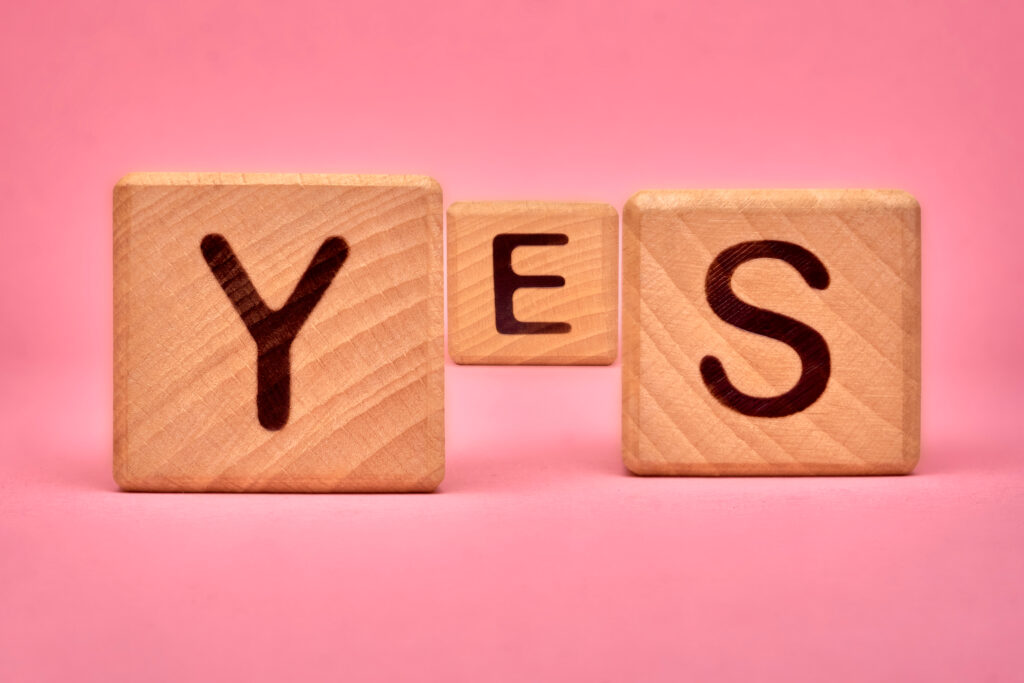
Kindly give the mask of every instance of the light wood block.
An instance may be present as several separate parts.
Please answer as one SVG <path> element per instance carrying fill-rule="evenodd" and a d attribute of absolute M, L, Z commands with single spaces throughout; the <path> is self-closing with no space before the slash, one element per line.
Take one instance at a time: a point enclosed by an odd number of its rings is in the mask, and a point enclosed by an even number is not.
<path fill-rule="evenodd" d="M 455 363 L 465 364 L 607 365 L 613 362 L 617 353 L 617 313 L 618 213 L 607 204 L 544 202 L 462 202 L 451 205 L 447 213 L 448 249 L 448 351 Z"/>
<path fill-rule="evenodd" d="M 918 461 L 920 413 L 920 207 L 910 195 L 896 191 L 844 190 L 762 190 L 754 191 L 641 191 L 624 209 L 623 450 L 625 464 L 633 473 L 663 475 L 817 475 L 910 473 Z"/>
<path fill-rule="evenodd" d="M 443 425 L 442 194 L 435 180 L 415 176 L 212 174 L 130 174 L 114 190 L 115 331 L 115 479 L 123 489 L 165 491 L 427 491 L 437 487 L 444 474 Z"/>

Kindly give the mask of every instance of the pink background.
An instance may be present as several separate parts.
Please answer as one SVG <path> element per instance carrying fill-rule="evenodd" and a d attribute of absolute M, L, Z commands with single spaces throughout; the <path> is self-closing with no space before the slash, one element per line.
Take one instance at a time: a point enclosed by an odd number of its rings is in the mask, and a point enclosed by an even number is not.
<path fill-rule="evenodd" d="M 3 195 L 0 214 L 0 680 L 356 679 L 499 680 L 1022 680 L 1024 587 L 1021 330 L 1024 326 L 1021 252 L 1022 9 L 1011 2 L 568 3 L 188 2 L 5 2 L 0 12 L 0 146 Z M 131 495 L 116 493 L 111 477 L 111 186 L 121 174 L 138 170 L 425 172 L 439 179 L 449 201 L 493 198 L 586 199 L 621 204 L 637 189 L 657 187 L 897 187 L 912 191 L 924 206 L 924 446 L 919 472 L 904 479 L 644 479 L 626 476 L 619 459 L 619 368 L 447 368 L 448 476 L 439 494 L 414 496 Z"/>

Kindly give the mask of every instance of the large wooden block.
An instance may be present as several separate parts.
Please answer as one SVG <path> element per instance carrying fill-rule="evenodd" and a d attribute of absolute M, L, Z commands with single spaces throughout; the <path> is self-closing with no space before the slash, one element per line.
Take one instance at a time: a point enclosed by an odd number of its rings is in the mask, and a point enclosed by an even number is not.
<path fill-rule="evenodd" d="M 444 477 L 441 188 L 431 178 L 411 176 L 184 174 L 133 174 L 120 181 L 114 191 L 115 312 L 115 479 L 123 489 L 174 491 L 429 491 Z"/>
<path fill-rule="evenodd" d="M 920 411 L 920 208 L 911 195 L 894 191 L 760 191 L 644 191 L 631 198 L 624 211 L 623 448 L 626 467 L 638 474 L 721 475 L 901 474 L 910 472 L 918 462 Z"/>
<path fill-rule="evenodd" d="M 607 204 L 544 202 L 460 202 L 448 209 L 448 349 L 454 361 L 461 364 L 545 364 L 550 365 L 611 364 L 617 353 L 617 310 L 618 212 Z"/>

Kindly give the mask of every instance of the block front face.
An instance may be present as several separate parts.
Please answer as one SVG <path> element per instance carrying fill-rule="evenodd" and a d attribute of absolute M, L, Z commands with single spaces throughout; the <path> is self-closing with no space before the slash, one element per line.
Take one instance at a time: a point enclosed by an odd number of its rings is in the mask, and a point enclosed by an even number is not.
<path fill-rule="evenodd" d="M 115 298 L 115 479 L 124 489 L 182 491 L 422 491 L 435 489 L 444 474 L 441 190 L 433 180 L 416 176 L 255 175 L 219 174 L 136 174 L 121 180 L 114 192 Z"/>
<path fill-rule="evenodd" d="M 896 191 L 684 191 L 642 192 L 632 198 L 624 211 L 623 449 L 626 467 L 638 474 L 726 475 L 894 474 L 911 472 L 918 459 L 920 411 L 920 208 L 912 196 Z"/>
<path fill-rule="evenodd" d="M 617 348 L 617 299 L 618 215 L 613 207 L 603 204 L 540 202 L 467 202 L 453 204 L 448 211 L 449 353 L 457 364 L 609 364 L 615 360 Z"/>

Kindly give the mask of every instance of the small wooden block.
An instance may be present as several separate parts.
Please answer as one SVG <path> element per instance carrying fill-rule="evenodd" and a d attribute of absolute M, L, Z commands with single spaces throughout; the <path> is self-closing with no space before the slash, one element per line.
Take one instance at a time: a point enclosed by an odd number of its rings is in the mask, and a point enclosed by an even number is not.
<path fill-rule="evenodd" d="M 119 181 L 114 192 L 115 319 L 115 480 L 125 490 L 177 491 L 429 491 L 437 487 L 444 474 L 441 189 L 433 179 L 415 176 L 184 174 L 132 174 Z"/>
<path fill-rule="evenodd" d="M 617 311 L 618 213 L 607 204 L 543 202 L 462 202 L 451 205 L 447 213 L 449 306 L 448 347 L 452 359 L 459 364 L 607 365 L 614 361 L 617 351 Z"/>
<path fill-rule="evenodd" d="M 909 474 L 919 458 L 920 392 L 920 206 L 910 195 L 892 190 L 777 191 L 644 191 L 631 198 L 624 210 L 623 450 L 626 467 L 638 474 L 687 475 Z"/>

